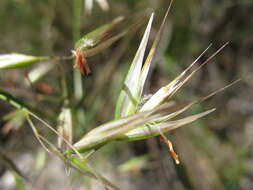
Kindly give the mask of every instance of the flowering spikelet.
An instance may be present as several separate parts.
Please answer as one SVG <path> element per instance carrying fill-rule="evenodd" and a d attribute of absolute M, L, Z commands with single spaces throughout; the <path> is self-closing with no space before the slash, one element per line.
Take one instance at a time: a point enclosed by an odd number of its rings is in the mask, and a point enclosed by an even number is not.
<path fill-rule="evenodd" d="M 76 61 L 74 66 L 75 68 L 79 68 L 82 74 L 89 74 L 91 71 L 87 62 L 86 58 L 92 56 L 93 56 L 99 53 L 110 46 L 129 32 L 133 32 L 134 31 L 140 26 L 145 23 L 146 19 L 146 14 L 142 13 L 143 14 L 139 14 L 132 16 L 128 17 L 120 16 L 113 20 L 113 21 L 98 28 L 85 35 L 75 43 L 75 51 L 73 51 L 75 58 L 76 56 Z"/>

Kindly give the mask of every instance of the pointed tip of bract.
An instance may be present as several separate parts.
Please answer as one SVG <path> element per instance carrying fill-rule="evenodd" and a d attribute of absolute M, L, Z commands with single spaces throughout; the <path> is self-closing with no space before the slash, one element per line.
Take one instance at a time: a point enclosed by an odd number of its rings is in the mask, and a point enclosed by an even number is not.
<path fill-rule="evenodd" d="M 141 84 L 142 69 L 144 56 L 146 49 L 151 29 L 154 16 L 154 13 L 151 13 L 147 26 L 140 44 L 138 49 L 133 60 L 127 75 L 124 82 L 124 87 L 121 91 L 117 102 L 116 109 L 115 118 L 118 119 L 123 116 L 127 116 L 134 113 L 136 111 L 138 104 L 139 101 L 140 103 L 141 94 L 143 86 Z M 134 99 L 137 103 L 133 102 Z M 130 89 L 128 90 L 126 92 L 126 89 Z"/>

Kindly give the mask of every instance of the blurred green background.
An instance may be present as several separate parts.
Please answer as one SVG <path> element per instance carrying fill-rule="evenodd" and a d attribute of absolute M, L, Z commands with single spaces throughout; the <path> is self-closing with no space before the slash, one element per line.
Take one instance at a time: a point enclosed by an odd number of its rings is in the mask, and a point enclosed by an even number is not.
<path fill-rule="evenodd" d="M 214 0 L 175 0 L 168 20 L 165 27 L 146 90 L 147 95 L 154 92 L 174 78 L 196 58 L 209 44 L 214 43 L 209 53 L 201 59 L 202 63 L 213 52 L 225 43 L 230 42 L 226 48 L 177 93 L 175 100 L 183 102 L 188 102 L 205 95 L 239 78 L 242 79 L 239 83 L 192 109 L 187 113 L 196 113 L 212 107 L 218 108 L 215 112 L 203 119 L 198 120 L 189 126 L 171 132 L 168 136 L 173 143 L 181 159 L 181 165 L 175 165 L 164 146 L 160 143 L 159 138 L 154 138 L 144 141 L 129 143 L 113 143 L 103 148 L 94 156 L 93 164 L 99 171 L 124 189 L 219 190 L 253 190 L 253 114 L 253 69 L 252 65 L 253 55 L 253 2 L 249 0 L 226 0 L 222 1 Z M 0 54 L 15 52 L 38 56 L 45 55 L 70 55 L 75 42 L 79 37 L 108 22 L 120 15 L 127 15 L 131 17 L 132 13 L 142 11 L 147 9 L 155 11 L 155 21 L 151 35 L 150 43 L 156 34 L 169 3 L 167 0 L 108 0 L 109 10 L 103 10 L 103 1 L 94 1 L 92 9 L 87 9 L 87 0 L 0 0 Z M 93 74 L 82 78 L 84 98 L 77 104 L 80 110 L 75 113 L 75 140 L 80 138 L 86 131 L 108 120 L 112 120 L 117 96 L 121 87 L 121 83 L 134 56 L 143 33 L 143 27 L 136 32 L 127 35 L 112 46 L 101 53 L 88 59 Z M 17 122 L 8 127 L 2 118 L 0 122 L 0 150 L 10 158 L 32 179 L 34 184 L 42 189 L 96 189 L 103 188 L 90 179 L 82 177 L 77 173 L 68 177 L 64 171 L 64 167 L 60 160 L 45 154 L 28 127 Z M 26 82 L 26 75 L 32 68 L 4 71 L 0 71 L 0 86 L 26 101 L 40 111 L 45 119 L 55 124 L 62 104 L 61 78 L 63 74 L 72 82 L 73 63 L 68 60 L 55 66 L 41 81 L 31 88 Z M 4 164 L 0 166 L 0 189 L 17 189 L 15 184 L 7 168 Z M 120 166 L 130 159 L 143 155 L 148 155 L 147 159 L 143 157 L 124 169 Z M 7 104 L 0 101 L 0 113 L 1 117 L 13 109 Z M 67 88 L 73 91 L 70 81 Z"/>

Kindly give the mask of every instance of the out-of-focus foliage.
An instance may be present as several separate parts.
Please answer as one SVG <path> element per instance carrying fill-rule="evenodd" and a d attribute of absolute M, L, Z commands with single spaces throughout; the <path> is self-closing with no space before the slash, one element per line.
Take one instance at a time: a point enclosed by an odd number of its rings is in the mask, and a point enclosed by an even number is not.
<path fill-rule="evenodd" d="M 155 61 L 156 67 L 151 69 L 152 73 L 150 84 L 146 84 L 145 93 L 153 93 L 161 86 L 165 85 L 193 61 L 209 44 L 213 43 L 213 51 L 229 40 L 230 45 L 215 58 L 213 62 L 203 69 L 176 98 L 186 101 L 190 101 L 223 86 L 234 79 L 241 78 L 242 82 L 194 109 L 197 113 L 215 106 L 218 110 L 209 118 L 198 122 L 187 128 L 181 129 L 172 133 L 170 139 L 173 141 L 181 159 L 181 166 L 174 166 L 165 149 L 160 147 L 158 139 L 151 139 L 146 142 L 138 142 L 128 145 L 117 146 L 111 145 L 104 150 L 96 163 L 101 168 L 108 171 L 117 165 L 125 162 L 134 155 L 140 155 L 149 153 L 149 160 L 138 173 L 121 174 L 112 172 L 108 175 L 114 176 L 117 182 L 121 181 L 124 189 L 189 189 L 204 190 L 215 189 L 248 190 L 253 189 L 252 148 L 253 123 L 252 114 L 253 81 L 252 56 L 253 40 L 252 36 L 253 26 L 253 3 L 249 0 L 234 1 L 194 0 L 175 0 L 170 17 L 166 25 Z M 0 0 L 0 54 L 15 52 L 36 56 L 61 55 L 69 55 L 74 46 L 73 33 L 73 1 L 55 0 Z M 84 108 L 84 112 L 73 113 L 75 129 L 75 139 L 79 139 L 86 131 L 109 119 L 113 118 L 114 103 L 121 88 L 119 84 L 131 62 L 142 34 L 141 29 L 138 33 L 130 34 L 100 54 L 88 59 L 93 72 L 91 76 L 83 79 L 84 97 L 79 102 L 75 102 L 80 108 Z M 69 85 L 72 80 L 72 63 L 64 61 L 51 69 L 46 77 L 42 78 L 32 86 L 25 76 L 44 63 L 39 63 L 30 68 L 25 68 L 20 71 L 15 70 L 0 72 L 0 86 L 10 91 L 41 112 L 45 119 L 55 124 L 66 94 L 62 94 L 64 83 L 62 79 L 64 74 L 67 80 L 65 85 L 71 93 L 73 86 Z M 107 12 L 103 12 L 98 4 L 94 4 L 91 14 L 84 13 L 83 2 L 81 8 L 82 12 L 80 20 L 81 34 L 87 33 L 121 15 L 130 15 L 134 12 L 150 8 L 155 10 L 155 19 L 154 30 L 158 30 L 159 23 L 168 5 L 168 0 L 125 0 L 121 1 L 113 0 L 107 0 L 111 9 Z M 20 167 L 26 173 L 31 173 L 26 168 L 31 168 L 32 162 L 27 162 L 37 151 L 38 147 L 27 127 L 19 127 L 2 120 L 0 128 L 0 144 L 6 155 L 11 155 L 15 162 L 27 164 Z M 54 173 L 50 174 L 44 168 L 39 185 L 46 188 L 44 189 L 64 188 L 68 185 L 62 171 L 56 167 L 57 163 L 53 160 L 47 163 L 49 168 L 55 167 Z M 6 115 L 11 110 L 9 106 L 1 102 L 0 116 Z M 8 178 L 8 172 L 0 165 L 1 182 Z M 45 175 L 50 180 L 45 182 Z M 151 42 L 154 35 L 151 31 Z M 75 183 L 73 188 L 78 187 Z"/>

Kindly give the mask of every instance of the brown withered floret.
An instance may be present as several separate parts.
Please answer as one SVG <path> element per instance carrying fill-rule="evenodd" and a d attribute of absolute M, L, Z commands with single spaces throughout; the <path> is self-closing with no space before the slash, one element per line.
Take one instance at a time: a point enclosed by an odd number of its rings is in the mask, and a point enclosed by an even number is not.
<path fill-rule="evenodd" d="M 86 59 L 85 56 L 83 56 L 80 50 L 76 50 L 76 61 L 74 67 L 75 68 L 79 68 L 81 73 L 81 74 L 85 75 L 83 74 L 87 75 L 91 72 L 90 68 Z"/>

